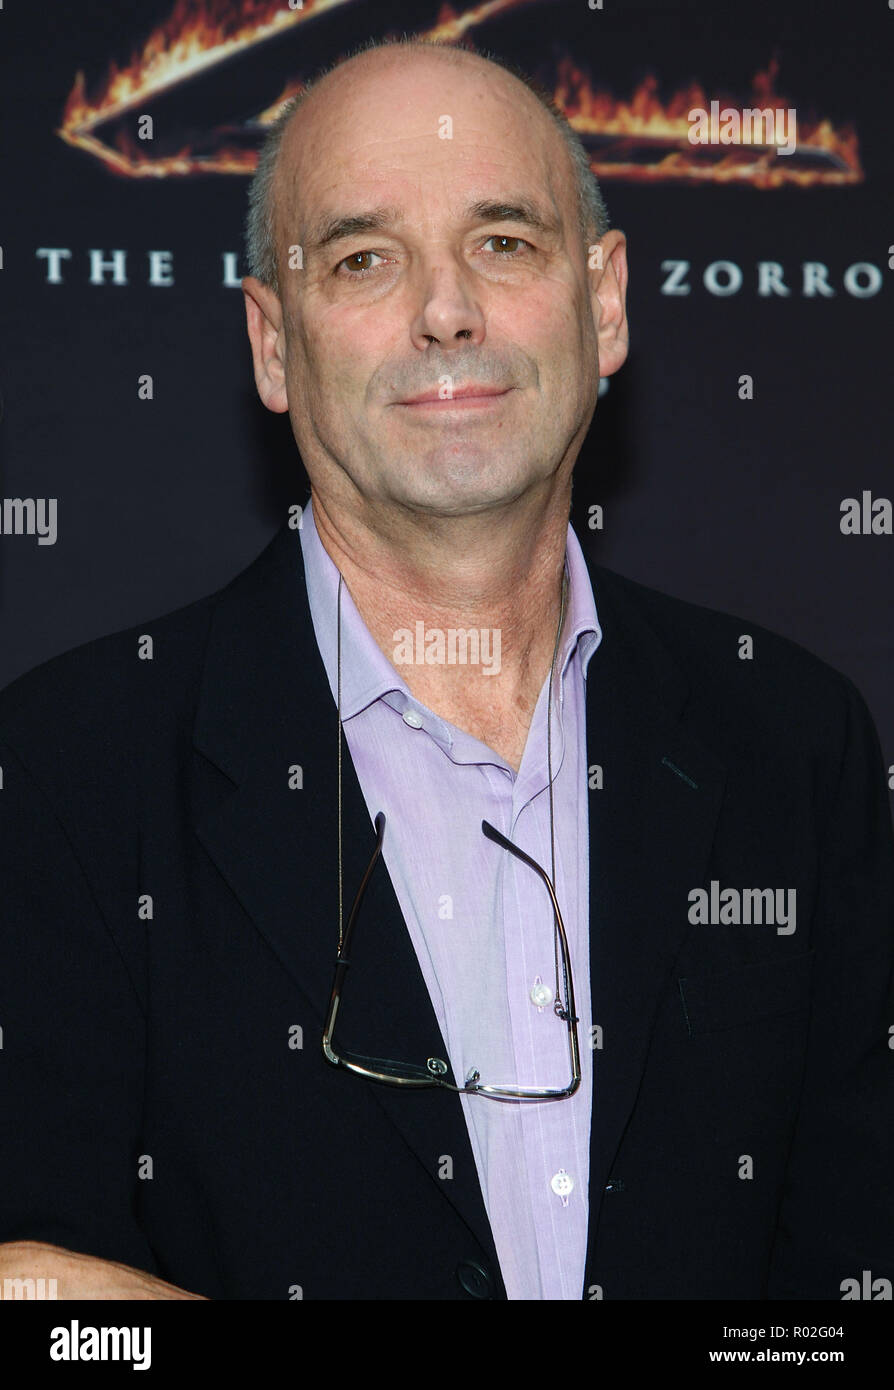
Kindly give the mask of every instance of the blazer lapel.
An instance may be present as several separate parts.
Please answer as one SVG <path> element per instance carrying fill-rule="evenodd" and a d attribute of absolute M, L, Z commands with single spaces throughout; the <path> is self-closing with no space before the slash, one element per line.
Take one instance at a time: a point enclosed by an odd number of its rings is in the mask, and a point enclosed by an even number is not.
<path fill-rule="evenodd" d="M 228 586 L 214 610 L 194 734 L 194 747 L 233 783 L 215 809 L 200 818 L 195 832 L 247 913 L 276 953 L 306 1002 L 305 1046 L 320 1047 L 333 976 L 338 938 L 337 715 L 310 618 L 299 537 L 285 525 L 258 559 Z M 370 881 L 358 923 L 335 1036 L 345 1048 L 367 1055 L 419 1063 L 434 1055 L 450 1061 L 384 861 L 380 859 Z M 345 1089 L 367 1086 L 488 1254 L 499 1293 L 502 1282 L 459 1097 L 441 1090 L 406 1092 L 333 1070 L 334 1081 Z M 347 746 L 342 744 L 344 923 L 375 845 L 375 833 Z M 453 1159 L 453 1180 L 438 1181 L 439 1161 L 446 1154 Z"/>
<path fill-rule="evenodd" d="M 587 763 L 603 767 L 603 788 L 589 793 L 590 887 L 590 949 L 593 1022 L 602 1028 L 601 1046 L 594 1049 L 594 1088 L 591 1133 L 590 1210 L 587 1269 L 591 1271 L 606 1183 L 619 1176 L 613 1166 L 644 1073 L 655 1014 L 672 979 L 674 964 L 689 927 L 686 906 L 689 889 L 703 882 L 723 793 L 725 768 L 679 721 L 688 693 L 687 681 L 633 599 L 626 580 L 593 564 L 590 571 L 604 640 L 589 665 L 587 687 Z"/>

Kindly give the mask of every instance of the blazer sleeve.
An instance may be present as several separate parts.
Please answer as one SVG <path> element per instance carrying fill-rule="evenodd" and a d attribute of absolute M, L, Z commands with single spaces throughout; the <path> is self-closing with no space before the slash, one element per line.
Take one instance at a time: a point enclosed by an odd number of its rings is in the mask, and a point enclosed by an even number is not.
<path fill-rule="evenodd" d="M 65 830 L 50 803 L 12 749 L 0 743 L 0 1030 L 0 1241 L 38 1240 L 158 1273 L 152 1251 L 137 1222 L 135 1204 L 143 1087 L 145 1020 L 133 983 Z"/>
<path fill-rule="evenodd" d="M 855 1286 L 842 1284 L 851 1279 L 865 1289 L 880 1279 L 894 1282 L 894 952 L 894 846 L 885 770 L 877 734 L 864 700 L 851 682 L 844 678 L 846 722 L 837 793 L 820 849 L 819 888 L 812 941 L 815 951 L 813 997 L 801 1103 L 792 1141 L 768 1282 L 768 1298 L 840 1300 Z"/>

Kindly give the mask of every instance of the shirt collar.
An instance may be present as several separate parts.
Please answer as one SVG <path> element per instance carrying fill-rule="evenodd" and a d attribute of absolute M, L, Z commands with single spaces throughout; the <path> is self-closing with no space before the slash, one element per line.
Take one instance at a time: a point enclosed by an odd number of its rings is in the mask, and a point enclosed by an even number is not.
<path fill-rule="evenodd" d="M 392 703 L 402 709 L 416 703 L 407 685 L 377 645 L 355 605 L 346 584 L 341 585 L 341 709 L 343 723 L 380 698 L 394 692 L 398 698 Z M 315 525 L 311 501 L 303 510 L 299 533 L 303 557 L 309 605 L 317 643 L 333 697 L 337 702 L 337 612 L 339 571 L 323 545 Z M 579 642 L 582 675 L 602 637 L 589 572 L 578 540 L 569 522 L 566 543 L 566 571 L 569 577 L 568 608 L 557 663 L 558 676 L 563 676 Z M 445 736 L 449 725 L 442 721 Z"/>

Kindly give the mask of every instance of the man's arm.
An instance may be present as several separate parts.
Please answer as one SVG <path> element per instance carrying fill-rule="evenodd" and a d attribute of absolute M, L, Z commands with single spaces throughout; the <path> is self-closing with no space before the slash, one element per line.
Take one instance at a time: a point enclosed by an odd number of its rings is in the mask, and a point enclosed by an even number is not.
<path fill-rule="evenodd" d="M 0 1287 L 15 1289 L 13 1296 L 27 1297 L 29 1289 L 53 1287 L 46 1282 L 41 1286 L 33 1282 L 39 1279 L 55 1281 L 54 1295 L 57 1299 L 98 1300 L 190 1300 L 207 1301 L 201 1296 L 179 1288 L 143 1271 L 116 1262 L 100 1259 L 39 1242 L 20 1241 L 0 1244 Z"/>
<path fill-rule="evenodd" d="M 150 1293 L 89 1293 L 99 1287 L 169 1288 L 156 1279 L 159 1267 L 135 1214 L 143 1087 L 145 1020 L 131 978 L 98 906 L 66 830 L 48 799 L 11 748 L 0 742 L 0 1107 L 0 1242 L 26 1243 L 0 1247 L 10 1277 L 18 1276 L 23 1258 L 47 1260 L 53 1246 L 54 1271 L 74 1296 L 152 1297 Z M 133 902 L 133 931 L 141 930 Z"/>
<path fill-rule="evenodd" d="M 768 1283 L 768 1298 L 842 1299 L 844 1280 L 894 1280 L 894 1057 L 889 1030 L 894 1026 L 894 847 L 884 765 L 871 716 L 858 690 L 845 678 L 846 727 L 843 739 L 829 732 L 841 754 L 838 791 L 820 853 L 820 887 L 814 923 L 815 970 L 808 1054 L 799 1114 L 792 1144 Z"/>

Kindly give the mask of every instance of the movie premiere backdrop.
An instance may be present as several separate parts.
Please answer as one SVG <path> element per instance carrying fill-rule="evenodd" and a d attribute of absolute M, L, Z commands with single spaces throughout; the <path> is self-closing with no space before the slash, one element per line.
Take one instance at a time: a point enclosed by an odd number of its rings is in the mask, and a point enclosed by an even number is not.
<path fill-rule="evenodd" d="M 573 521 L 585 547 L 599 562 L 648 585 L 783 633 L 847 674 L 864 693 L 879 729 L 886 768 L 894 764 L 892 365 L 894 205 L 892 198 L 892 66 L 894 11 L 885 0 L 840 4 L 629 3 L 622 0 L 497 0 L 474 5 L 316 0 L 168 0 L 5 3 L 0 10 L 3 115 L 0 544 L 0 685 L 63 649 L 164 613 L 219 588 L 254 558 L 308 488 L 286 416 L 271 416 L 256 397 L 240 286 L 247 187 L 263 134 L 279 107 L 321 66 L 366 38 L 409 32 L 484 49 L 523 66 L 552 92 L 585 142 L 615 225 L 628 235 L 631 357 L 604 386 L 576 474 Z"/>

